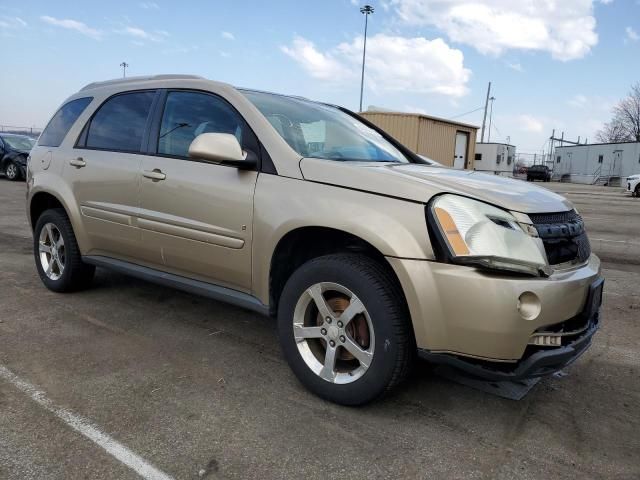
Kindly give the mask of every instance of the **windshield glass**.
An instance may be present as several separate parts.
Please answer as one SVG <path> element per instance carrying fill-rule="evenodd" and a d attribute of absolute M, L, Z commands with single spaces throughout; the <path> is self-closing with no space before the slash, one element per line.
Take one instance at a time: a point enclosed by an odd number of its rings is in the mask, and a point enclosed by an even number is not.
<path fill-rule="evenodd" d="M 7 135 L 2 137 L 2 141 L 9 146 L 14 149 L 28 151 L 32 149 L 34 145 L 35 141 L 28 137 L 20 136 Z"/>
<path fill-rule="evenodd" d="M 356 119 L 336 108 L 306 100 L 261 92 L 243 91 L 244 95 L 255 105 L 293 150 L 304 157 L 343 161 L 392 162 L 408 163 L 409 161 L 401 152 L 377 132 Z"/>

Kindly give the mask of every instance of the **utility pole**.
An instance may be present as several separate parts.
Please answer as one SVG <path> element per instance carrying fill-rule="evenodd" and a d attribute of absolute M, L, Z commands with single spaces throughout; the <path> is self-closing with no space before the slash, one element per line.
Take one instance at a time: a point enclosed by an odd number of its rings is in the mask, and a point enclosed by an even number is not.
<path fill-rule="evenodd" d="M 481 140 L 480 144 L 484 142 L 484 137 L 486 120 L 487 114 L 488 105 L 490 94 L 491 86 L 491 82 L 489 82 L 487 92 L 485 103 L 483 120 L 481 132 Z"/>
<path fill-rule="evenodd" d="M 492 117 L 493 101 L 494 103 L 495 97 L 492 96 L 489 100 L 491 101 L 489 120 L 488 141 L 490 144 L 491 137 Z"/>
<path fill-rule="evenodd" d="M 362 112 L 363 105 L 363 98 L 364 76 L 365 69 L 366 49 L 367 34 L 368 20 L 368 16 L 374 13 L 374 9 L 371 5 L 366 5 L 360 8 L 360 12 L 365 15 L 364 43 L 363 50 L 362 64 L 361 83 L 360 94 L 359 111 Z"/>
<path fill-rule="evenodd" d="M 127 77 L 126 76 L 126 68 L 129 67 L 129 64 L 125 62 L 123 62 L 119 65 L 123 68 L 123 78 Z"/>

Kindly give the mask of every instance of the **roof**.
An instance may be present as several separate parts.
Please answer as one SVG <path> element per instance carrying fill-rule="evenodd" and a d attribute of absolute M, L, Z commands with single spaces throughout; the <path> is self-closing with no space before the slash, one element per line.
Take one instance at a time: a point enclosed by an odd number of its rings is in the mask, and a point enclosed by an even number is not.
<path fill-rule="evenodd" d="M 392 111 L 376 110 L 368 110 L 363 112 L 359 112 L 359 114 L 364 116 L 369 115 L 385 115 L 406 116 L 423 118 L 439 122 L 455 125 L 463 126 L 468 128 L 477 129 L 481 127 L 474 125 L 460 122 L 456 122 L 456 121 L 419 113 L 399 112 Z"/>
<path fill-rule="evenodd" d="M 122 85 L 137 83 L 145 81 L 160 80 L 189 79 L 204 79 L 203 77 L 195 75 L 173 74 L 160 74 L 162 75 L 137 76 L 122 78 L 90 83 L 83 87 L 80 91 L 109 86 Z"/>
<path fill-rule="evenodd" d="M 511 144 L 496 142 L 476 142 L 476 145 L 504 145 L 504 146 L 516 148 L 516 146 Z"/>
<path fill-rule="evenodd" d="M 636 141 L 625 141 L 621 142 L 607 142 L 599 143 L 583 144 L 575 145 L 557 146 L 556 149 L 565 148 L 586 147 L 596 146 L 603 145 L 612 145 L 633 144 L 640 144 L 640 142 Z"/>

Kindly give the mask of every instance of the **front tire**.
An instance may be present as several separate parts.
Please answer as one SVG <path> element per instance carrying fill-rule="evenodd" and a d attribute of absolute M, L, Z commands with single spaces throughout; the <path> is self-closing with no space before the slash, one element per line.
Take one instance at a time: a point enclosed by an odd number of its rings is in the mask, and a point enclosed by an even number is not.
<path fill-rule="evenodd" d="M 288 280 L 281 295 L 278 312 L 278 330 L 281 346 L 286 360 L 301 383 L 320 397 L 344 405 L 360 405 L 371 401 L 394 388 L 407 376 L 412 363 L 415 347 L 409 316 L 401 290 L 389 273 L 378 263 L 366 256 L 353 254 L 334 254 L 316 258 L 302 265 Z"/>
<path fill-rule="evenodd" d="M 37 219 L 34 235 L 34 253 L 37 270 L 40 277 L 45 286 L 54 292 L 68 292 L 87 287 L 91 282 L 95 271 L 95 267 L 82 262 L 79 248 L 69 219 L 63 209 L 51 209 L 46 211 Z"/>
<path fill-rule="evenodd" d="M 12 181 L 16 181 L 20 179 L 21 176 L 19 167 L 16 163 L 12 161 L 8 161 L 5 167 L 5 176 L 8 180 Z"/>

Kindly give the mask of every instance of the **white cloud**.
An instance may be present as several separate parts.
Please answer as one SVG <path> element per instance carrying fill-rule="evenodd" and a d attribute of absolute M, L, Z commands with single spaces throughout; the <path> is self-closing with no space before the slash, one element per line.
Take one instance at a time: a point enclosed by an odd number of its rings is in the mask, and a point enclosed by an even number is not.
<path fill-rule="evenodd" d="M 595 31 L 596 22 L 593 13 L 593 0 L 565 0 L 559 1 L 517 0 L 390 0 L 401 21 L 409 25 L 435 27 L 446 33 L 450 40 L 472 46 L 484 54 L 499 55 L 509 49 L 548 51 L 554 59 L 565 61 L 584 57 L 599 40 Z"/>
<path fill-rule="evenodd" d="M 16 16 L 12 17 L 8 16 L 0 16 L 0 28 L 5 29 L 18 29 L 26 27 L 27 23 L 21 18 Z"/>
<path fill-rule="evenodd" d="M 539 133 L 543 131 L 544 127 L 542 121 L 530 115 L 526 114 L 522 114 L 517 117 L 517 123 L 516 125 L 519 130 L 527 132 Z"/>
<path fill-rule="evenodd" d="M 141 8 L 146 9 L 158 9 L 160 8 L 158 4 L 154 2 L 140 2 L 139 5 Z"/>
<path fill-rule="evenodd" d="M 325 80 L 340 80 L 348 73 L 345 66 L 341 62 L 334 58 L 332 54 L 325 54 L 316 49 L 315 45 L 311 42 L 301 37 L 296 37 L 293 42 L 293 46 L 282 46 L 281 50 L 286 54 L 295 60 L 306 70 L 308 74 L 315 78 Z"/>
<path fill-rule="evenodd" d="M 220 33 L 222 37 L 228 40 L 235 40 L 235 36 L 230 32 L 226 31 L 224 31 Z"/>
<path fill-rule="evenodd" d="M 169 35 L 167 31 L 161 31 L 149 32 L 137 27 L 127 26 L 122 29 L 117 31 L 117 33 L 133 37 L 137 39 L 155 42 L 161 42 L 163 38 Z"/>
<path fill-rule="evenodd" d="M 625 32 L 627 36 L 627 40 L 630 41 L 636 42 L 636 41 L 640 40 L 640 35 L 631 27 L 629 26 L 625 28 Z"/>
<path fill-rule="evenodd" d="M 518 72 L 523 73 L 524 71 L 524 69 L 520 63 L 507 63 L 507 66 L 511 69 Z"/>
<path fill-rule="evenodd" d="M 599 0 L 599 2 L 605 5 L 608 5 L 612 3 L 614 1 L 612 0 Z"/>
<path fill-rule="evenodd" d="M 460 50 L 450 48 L 442 39 L 428 40 L 422 37 L 409 38 L 379 34 L 368 38 L 367 43 L 366 75 L 369 88 L 382 91 L 410 91 L 420 93 L 434 93 L 454 97 L 464 96 L 468 90 L 466 85 L 472 72 L 464 66 L 464 56 Z M 345 42 L 326 52 L 319 51 L 313 43 L 301 37 L 296 37 L 292 46 L 281 47 L 284 52 L 295 60 L 312 76 L 319 79 L 339 82 L 351 78 L 358 78 L 362 59 L 363 37 L 356 37 L 350 42 Z"/>
<path fill-rule="evenodd" d="M 96 39 L 100 39 L 103 34 L 100 30 L 95 29 L 88 26 L 85 23 L 71 19 L 58 19 L 53 17 L 47 16 L 41 16 L 40 19 L 47 24 L 59 27 L 76 31 L 86 36 Z"/>
<path fill-rule="evenodd" d="M 576 94 L 567 102 L 570 106 L 578 108 L 582 108 L 586 106 L 587 105 L 589 100 L 588 99 L 585 95 L 580 94 Z"/>

